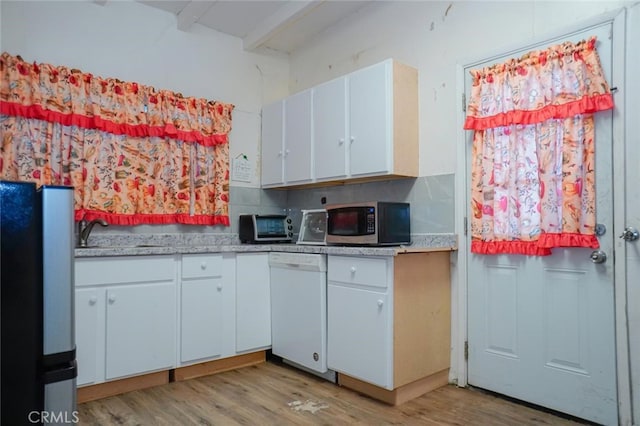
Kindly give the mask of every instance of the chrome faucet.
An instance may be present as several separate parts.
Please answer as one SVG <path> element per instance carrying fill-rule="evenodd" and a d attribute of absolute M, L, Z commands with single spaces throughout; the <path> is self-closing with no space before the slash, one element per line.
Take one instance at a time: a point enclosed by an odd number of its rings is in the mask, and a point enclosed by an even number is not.
<path fill-rule="evenodd" d="M 85 220 L 81 220 L 79 223 L 79 247 L 83 248 L 87 248 L 87 241 L 92 230 L 95 225 L 98 224 L 104 227 L 108 227 L 108 223 L 102 219 L 95 219 L 95 220 L 88 222 Z"/>

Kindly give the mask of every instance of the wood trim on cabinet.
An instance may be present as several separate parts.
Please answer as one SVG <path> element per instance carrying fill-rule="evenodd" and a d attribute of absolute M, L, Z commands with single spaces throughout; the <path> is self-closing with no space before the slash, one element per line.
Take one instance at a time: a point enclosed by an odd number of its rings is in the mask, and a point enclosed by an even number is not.
<path fill-rule="evenodd" d="M 450 252 L 431 252 L 429 253 L 406 253 L 394 257 L 394 310 L 393 326 L 394 346 L 394 388 L 397 388 L 450 367 L 450 332 L 451 312 L 450 279 Z"/>
<path fill-rule="evenodd" d="M 169 383 L 169 370 L 157 372 L 133 377 L 82 387 L 77 389 L 77 403 L 82 403 L 117 395 L 136 390 L 152 387 Z"/>
<path fill-rule="evenodd" d="M 392 120 L 393 132 L 393 169 L 391 173 L 398 176 L 415 177 L 419 176 L 419 113 L 418 90 L 418 71 L 414 68 L 392 60 L 393 92 L 393 116 Z"/>
<path fill-rule="evenodd" d="M 175 381 L 181 381 L 263 363 L 266 359 L 266 350 L 235 356 L 179 368 L 172 370 L 167 370 L 88 386 L 81 387 L 77 389 L 77 400 L 78 404 L 108 397 L 117 395 L 128 392 L 165 384 Z"/>
<path fill-rule="evenodd" d="M 201 363 L 184 367 L 176 368 L 173 372 L 172 381 L 181 381 L 204 376 L 240 368 L 258 364 L 265 362 L 266 358 L 266 351 L 260 351 L 227 358 Z"/>
<path fill-rule="evenodd" d="M 338 374 L 338 384 L 366 395 L 391 405 L 398 405 L 408 401 L 440 387 L 448 384 L 449 367 L 431 375 L 399 387 L 391 391 L 360 380 L 341 373 Z"/>

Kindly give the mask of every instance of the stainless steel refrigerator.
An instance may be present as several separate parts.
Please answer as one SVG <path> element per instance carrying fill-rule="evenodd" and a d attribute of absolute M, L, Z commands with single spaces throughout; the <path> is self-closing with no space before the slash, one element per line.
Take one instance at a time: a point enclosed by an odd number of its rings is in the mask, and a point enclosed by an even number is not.
<path fill-rule="evenodd" d="M 76 380 L 77 372 L 75 348 L 73 251 L 74 247 L 73 187 L 44 186 L 39 189 L 33 183 L 0 181 L 0 253 L 1 345 L 1 406 L 0 423 L 4 425 L 77 423 L 76 402 Z"/>

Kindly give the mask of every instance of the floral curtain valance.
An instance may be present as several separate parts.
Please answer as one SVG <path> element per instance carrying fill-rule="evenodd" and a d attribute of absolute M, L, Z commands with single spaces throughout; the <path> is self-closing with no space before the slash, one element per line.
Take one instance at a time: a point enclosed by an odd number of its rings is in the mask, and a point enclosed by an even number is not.
<path fill-rule="evenodd" d="M 41 184 L 74 185 L 76 220 L 103 218 L 111 223 L 123 225 L 173 223 L 212 225 L 229 225 L 228 210 L 229 173 L 228 142 L 233 105 L 193 98 L 184 98 L 179 94 L 133 83 L 97 77 L 75 70 L 43 64 L 29 64 L 4 52 L 0 58 L 0 129 L 2 140 L 0 148 L 0 176 L 4 179 L 31 181 Z"/>
<path fill-rule="evenodd" d="M 132 82 L 125 82 L 111 78 L 103 78 L 65 67 L 46 64 L 31 64 L 4 52 L 0 58 L 0 113 L 92 129 L 98 129 L 109 133 L 137 137 L 164 137 L 209 145 L 228 142 L 227 136 L 231 128 L 231 116 L 233 105 L 197 98 L 184 98 L 180 94 L 165 90 L 157 91 L 152 87 Z"/>
<path fill-rule="evenodd" d="M 595 48 L 596 41 L 595 37 L 578 43 L 564 43 L 542 51 L 531 52 L 523 57 L 471 72 L 473 81 L 465 128 L 474 131 L 472 154 L 471 189 L 472 217 L 472 252 L 486 254 L 506 253 L 536 255 L 549 255 L 553 247 L 599 247 L 595 232 L 595 137 L 593 113 L 613 108 L 613 100 Z"/>

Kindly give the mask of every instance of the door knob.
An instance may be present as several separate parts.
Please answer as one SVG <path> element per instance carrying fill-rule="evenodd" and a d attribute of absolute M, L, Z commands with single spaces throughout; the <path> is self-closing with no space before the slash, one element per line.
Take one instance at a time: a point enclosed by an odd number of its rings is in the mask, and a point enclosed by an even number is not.
<path fill-rule="evenodd" d="M 607 256 L 605 252 L 600 250 L 596 250 L 591 253 L 590 257 L 593 263 L 600 264 L 606 262 L 607 258 Z"/>
<path fill-rule="evenodd" d="M 620 238 L 621 238 L 628 242 L 637 240 L 640 238 L 640 234 L 638 230 L 632 227 L 626 227 L 624 231 L 620 236 Z"/>

